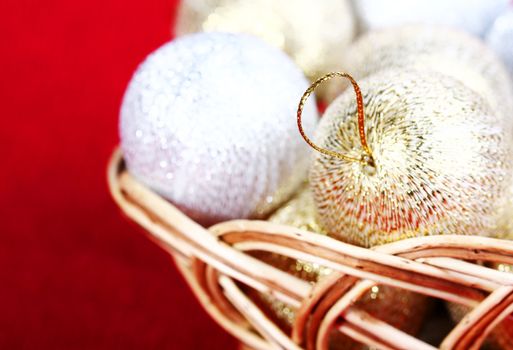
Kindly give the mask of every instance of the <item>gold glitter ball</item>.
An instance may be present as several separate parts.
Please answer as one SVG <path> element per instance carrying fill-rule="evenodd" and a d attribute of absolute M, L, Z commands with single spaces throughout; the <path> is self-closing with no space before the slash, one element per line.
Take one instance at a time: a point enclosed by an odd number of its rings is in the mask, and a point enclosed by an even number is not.
<path fill-rule="evenodd" d="M 386 286 L 374 286 L 355 304 L 373 316 L 386 322 L 399 329 L 410 334 L 414 334 L 419 330 L 428 306 L 427 299 L 422 295 Z M 270 217 L 269 221 L 277 223 L 289 225 L 321 234 L 325 234 L 319 222 L 311 191 L 306 185 L 296 196 Z M 313 283 L 332 273 L 331 269 L 305 261 L 291 259 L 275 254 L 262 253 L 259 258 L 291 274 Z M 295 309 L 289 305 L 265 294 L 259 294 L 259 299 L 265 311 L 288 332 L 295 319 Z M 367 348 L 344 335 L 334 332 L 331 340 L 330 349 L 363 349 Z"/>
<path fill-rule="evenodd" d="M 280 207 L 268 220 L 272 222 L 290 225 L 301 229 L 322 234 L 326 234 L 324 229 L 319 224 L 315 204 L 307 183 L 305 183 L 295 196 L 288 202 Z"/>
<path fill-rule="evenodd" d="M 487 337 L 485 341 L 485 349 L 494 350 L 509 350 L 513 349 L 513 317 L 510 315 L 497 325 Z M 448 309 L 452 319 L 456 322 L 460 322 L 467 313 L 472 310 L 468 307 L 453 303 L 446 303 Z M 506 272 L 513 273 L 513 266 L 506 264 L 491 264 L 490 267 L 502 272 Z"/>
<path fill-rule="evenodd" d="M 510 185 L 507 190 L 507 195 L 506 202 L 503 208 L 502 214 L 499 220 L 498 227 L 498 232 L 494 236 L 495 238 L 511 240 L 513 239 L 513 182 L 511 177 L 508 178 Z"/>
<path fill-rule="evenodd" d="M 272 222 L 296 227 L 305 230 L 325 235 L 326 232 L 319 223 L 317 212 L 313 198 L 307 184 L 300 190 L 297 195 L 275 212 L 268 220 Z M 297 260 L 291 263 L 291 259 L 277 255 L 275 254 L 273 264 L 276 266 L 286 266 L 287 272 L 306 280 L 313 282 L 317 281 L 319 278 L 330 274 L 332 270 L 314 263 L 307 262 L 302 260 Z M 282 263 L 277 264 L 280 259 Z"/>
<path fill-rule="evenodd" d="M 175 31 L 178 36 L 193 32 L 204 31 L 219 31 L 242 32 L 255 35 L 263 39 L 270 44 L 281 49 L 290 55 L 293 59 L 304 71 L 308 77 L 314 78 L 329 71 L 339 69 L 345 53 L 345 49 L 354 37 L 355 29 L 355 23 L 350 5 L 348 0 L 325 0 L 321 1 L 301 0 L 290 1 L 286 0 L 183 0 L 178 15 Z"/>
<path fill-rule="evenodd" d="M 511 170 L 510 134 L 505 132 L 503 124 L 483 98 L 457 80 L 434 72 L 388 70 L 373 75 L 359 82 L 364 100 L 366 137 L 375 162 L 370 172 L 369 165 L 316 154 L 310 169 L 310 181 L 321 224 L 332 237 L 366 247 L 416 236 L 447 234 L 490 235 L 498 230 L 497 224 L 506 200 L 507 179 Z M 316 132 L 316 143 L 324 149 L 332 150 L 359 160 L 364 155 L 358 134 L 356 102 L 353 91 L 348 90 L 337 98 L 327 109 Z"/>
<path fill-rule="evenodd" d="M 373 31 L 367 33 L 351 45 L 346 56 L 346 68 L 357 80 L 385 69 L 396 68 L 410 68 L 422 70 L 432 70 L 456 78 L 485 98 L 490 104 L 494 110 L 501 114 L 513 133 L 513 85 L 508 75 L 507 69 L 494 52 L 478 39 L 464 32 L 452 29 L 422 25 L 410 25 L 390 29 Z"/>

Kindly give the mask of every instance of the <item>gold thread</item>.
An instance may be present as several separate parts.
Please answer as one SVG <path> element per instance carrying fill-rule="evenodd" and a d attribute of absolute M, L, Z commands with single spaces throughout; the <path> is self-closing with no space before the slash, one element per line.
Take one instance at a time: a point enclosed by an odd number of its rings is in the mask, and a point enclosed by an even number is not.
<path fill-rule="evenodd" d="M 364 113 L 363 100 L 360 88 L 351 75 L 341 72 L 333 72 L 325 75 L 313 82 L 303 95 L 299 103 L 297 111 L 297 123 L 299 131 L 301 135 L 308 145 L 317 151 L 323 154 L 345 160 L 347 161 L 358 162 L 374 166 L 374 160 L 370 149 L 367 143 L 366 139 L 364 121 Z M 304 107 L 308 98 L 320 84 L 335 77 L 347 78 L 351 83 L 355 92 L 357 104 L 358 125 L 360 141 L 363 149 L 367 155 L 359 159 L 350 157 L 341 153 L 319 147 L 306 135 L 302 126 L 302 122 L 301 118 Z"/>

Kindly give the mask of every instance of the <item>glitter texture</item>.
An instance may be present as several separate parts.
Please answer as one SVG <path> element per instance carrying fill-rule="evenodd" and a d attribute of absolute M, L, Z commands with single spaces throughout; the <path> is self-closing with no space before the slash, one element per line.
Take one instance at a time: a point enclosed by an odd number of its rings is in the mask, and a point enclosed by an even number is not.
<path fill-rule="evenodd" d="M 418 330 L 424 317 L 427 307 L 426 297 L 418 294 L 386 286 L 373 286 L 356 305 L 375 317 L 384 321 L 410 334 L 415 334 Z M 314 201 L 310 189 L 306 185 L 294 198 L 284 205 L 268 219 L 272 222 L 289 225 L 321 234 L 326 234 L 319 223 Z M 330 274 L 332 270 L 322 266 L 304 261 L 291 259 L 275 254 L 267 254 L 261 259 L 291 274 L 313 283 Z M 289 305 L 265 294 L 260 294 L 260 298 L 273 315 L 287 327 L 291 326 L 295 319 L 295 309 Z M 330 349 L 365 349 L 366 347 L 341 334 L 334 334 L 331 340 Z"/>
<path fill-rule="evenodd" d="M 369 77 L 359 82 L 364 100 L 367 141 L 375 161 L 375 171 L 370 172 L 361 163 L 349 162 L 319 154 L 315 155 L 310 172 L 310 182 L 322 226 L 335 238 L 366 247 L 416 236 L 446 234 L 489 235 L 496 231 L 498 219 L 505 204 L 507 181 L 511 169 L 510 136 L 484 99 L 458 81 L 446 76 L 432 72 L 388 70 Z M 363 155 L 358 133 L 354 91 L 347 90 L 328 107 L 316 133 L 316 143 L 320 146 L 358 159 Z"/>
<path fill-rule="evenodd" d="M 324 0 L 319 2 L 308 0 L 238 0 L 183 0 L 179 14 L 176 29 L 177 35 L 200 31 L 219 31 L 242 32 L 255 35 L 263 39 L 270 44 L 283 50 L 288 53 L 310 78 L 314 78 L 329 71 L 339 69 L 346 47 L 354 37 L 354 18 L 348 0 Z"/>
<path fill-rule="evenodd" d="M 307 166 L 309 149 L 298 137 L 294 118 L 296 104 L 308 83 L 301 71 L 284 53 L 251 36 L 240 34 L 218 33 L 205 33 L 187 36 L 164 45 L 148 57 L 137 70 L 128 87 L 122 104 L 120 124 L 121 145 L 128 169 L 136 178 L 171 201 L 200 223 L 209 224 L 227 219 L 263 216 L 290 196 L 303 181 Z M 310 103 L 305 121 L 309 130 L 313 131 L 318 117 L 315 105 Z"/>
<path fill-rule="evenodd" d="M 420 23 L 425 24 L 444 25 L 462 29 L 477 36 L 482 36 L 492 23 L 496 16 L 508 6 L 509 0 L 394 0 L 392 5 L 391 1 L 378 0 L 352 0 L 360 27 L 364 30 L 370 30 L 380 28 L 391 27 L 405 24 Z"/>
<path fill-rule="evenodd" d="M 268 220 L 275 223 L 284 224 L 317 233 L 326 235 L 326 231 L 320 226 L 314 200 L 307 184 L 306 183 L 300 192 L 291 200 L 277 210 Z M 301 260 L 296 260 L 294 264 L 288 263 L 282 264 L 290 267 L 289 272 L 305 280 L 312 281 L 317 281 L 320 277 L 325 276 L 331 273 L 331 269 L 312 263 Z M 280 258 L 278 255 L 276 259 Z M 289 259 L 283 258 L 288 261 Z"/>
<path fill-rule="evenodd" d="M 486 39 L 487 44 L 499 55 L 508 68 L 511 77 L 513 80 L 513 8 L 510 8 L 498 17 L 495 21 L 492 27 L 488 33 Z M 513 115 L 513 110 L 511 112 Z"/>
<path fill-rule="evenodd" d="M 457 79 L 487 99 L 493 109 L 502 115 L 509 128 L 513 133 L 513 85 L 508 76 L 506 68 L 497 56 L 481 41 L 463 32 L 446 28 L 417 25 L 370 32 L 363 36 L 350 47 L 347 57 L 347 64 L 348 70 L 357 80 L 385 69 L 396 68 L 409 68 L 423 70 L 433 70 Z"/>
<path fill-rule="evenodd" d="M 506 318 L 495 327 L 487 337 L 485 341 L 484 349 L 493 350 L 511 350 L 513 343 L 513 320 L 511 316 Z M 446 305 L 454 322 L 460 322 L 467 313 L 471 311 L 470 308 L 459 304 L 446 302 Z M 486 267 L 493 268 L 502 272 L 513 273 L 513 265 L 493 263 Z"/>
<path fill-rule="evenodd" d="M 507 195 L 506 202 L 503 209 L 503 212 L 499 220 L 498 226 L 499 228 L 498 232 L 493 237 L 497 238 L 509 240 L 513 240 L 513 178 L 509 176 L 508 180 L 510 183 L 509 187 L 507 190 Z"/>
<path fill-rule="evenodd" d="M 427 312 L 429 304 L 426 297 L 411 292 L 393 288 L 386 286 L 375 286 L 364 295 L 360 300 L 355 303 L 358 308 L 402 331 L 412 335 L 418 333 Z M 296 318 L 296 310 L 291 306 L 276 299 L 269 295 L 261 294 L 260 298 L 271 314 L 288 332 Z M 355 350 L 374 349 L 355 341 L 347 336 L 338 332 L 334 332 L 331 336 L 329 350 Z"/>
<path fill-rule="evenodd" d="M 289 201 L 278 209 L 268 220 L 272 222 L 290 225 L 301 229 L 322 234 L 326 234 L 325 230 L 319 225 L 318 217 L 312 195 L 309 189 L 308 184 L 304 184 L 301 190 Z"/>

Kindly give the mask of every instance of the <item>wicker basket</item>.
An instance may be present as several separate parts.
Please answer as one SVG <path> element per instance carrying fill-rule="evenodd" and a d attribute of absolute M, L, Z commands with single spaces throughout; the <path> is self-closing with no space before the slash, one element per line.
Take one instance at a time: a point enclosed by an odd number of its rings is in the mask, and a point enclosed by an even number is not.
<path fill-rule="evenodd" d="M 263 221 L 237 220 L 218 224 L 207 230 L 193 221 L 168 202 L 138 182 L 125 171 L 121 153 L 116 150 L 109 164 L 108 179 L 112 196 L 125 214 L 143 228 L 155 242 L 172 255 L 179 269 L 204 308 L 224 329 L 252 349 L 327 349 L 329 335 L 333 328 L 359 342 L 381 349 L 434 349 L 433 347 L 369 315 L 354 305 L 360 297 L 376 284 L 389 285 L 473 308 L 446 337 L 440 346 L 441 349 L 478 349 L 491 330 L 513 311 L 513 274 L 502 272 L 469 262 L 475 260 L 509 264 L 513 264 L 513 242 L 473 236 L 435 236 L 410 239 L 369 249 L 354 246 L 320 235 L 295 228 Z M 256 250 L 272 252 L 293 258 L 317 263 L 335 271 L 315 286 L 265 263 L 245 253 Z M 296 318 L 290 334 L 286 334 L 262 312 L 240 288 L 241 284 L 270 295 L 297 308 Z"/>

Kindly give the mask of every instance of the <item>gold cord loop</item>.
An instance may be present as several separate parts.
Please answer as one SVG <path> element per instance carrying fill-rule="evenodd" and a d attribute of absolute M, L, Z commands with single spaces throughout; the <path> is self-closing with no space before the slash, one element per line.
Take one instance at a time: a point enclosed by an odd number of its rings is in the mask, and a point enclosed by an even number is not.
<path fill-rule="evenodd" d="M 301 135 L 308 145 L 317 151 L 323 154 L 348 161 L 365 163 L 366 164 L 374 165 L 372 153 L 367 143 L 366 139 L 364 123 L 364 113 L 363 100 L 360 88 L 354 79 L 349 74 L 341 72 L 333 72 L 328 74 L 327 74 L 313 82 L 303 95 L 299 103 L 297 111 L 297 124 Z M 306 135 L 302 126 L 302 113 L 305 105 L 308 98 L 320 84 L 335 77 L 347 78 L 351 83 L 355 92 L 357 104 L 358 126 L 360 141 L 363 149 L 366 153 L 366 155 L 359 159 L 350 157 L 335 151 L 325 149 L 318 146 Z"/>

